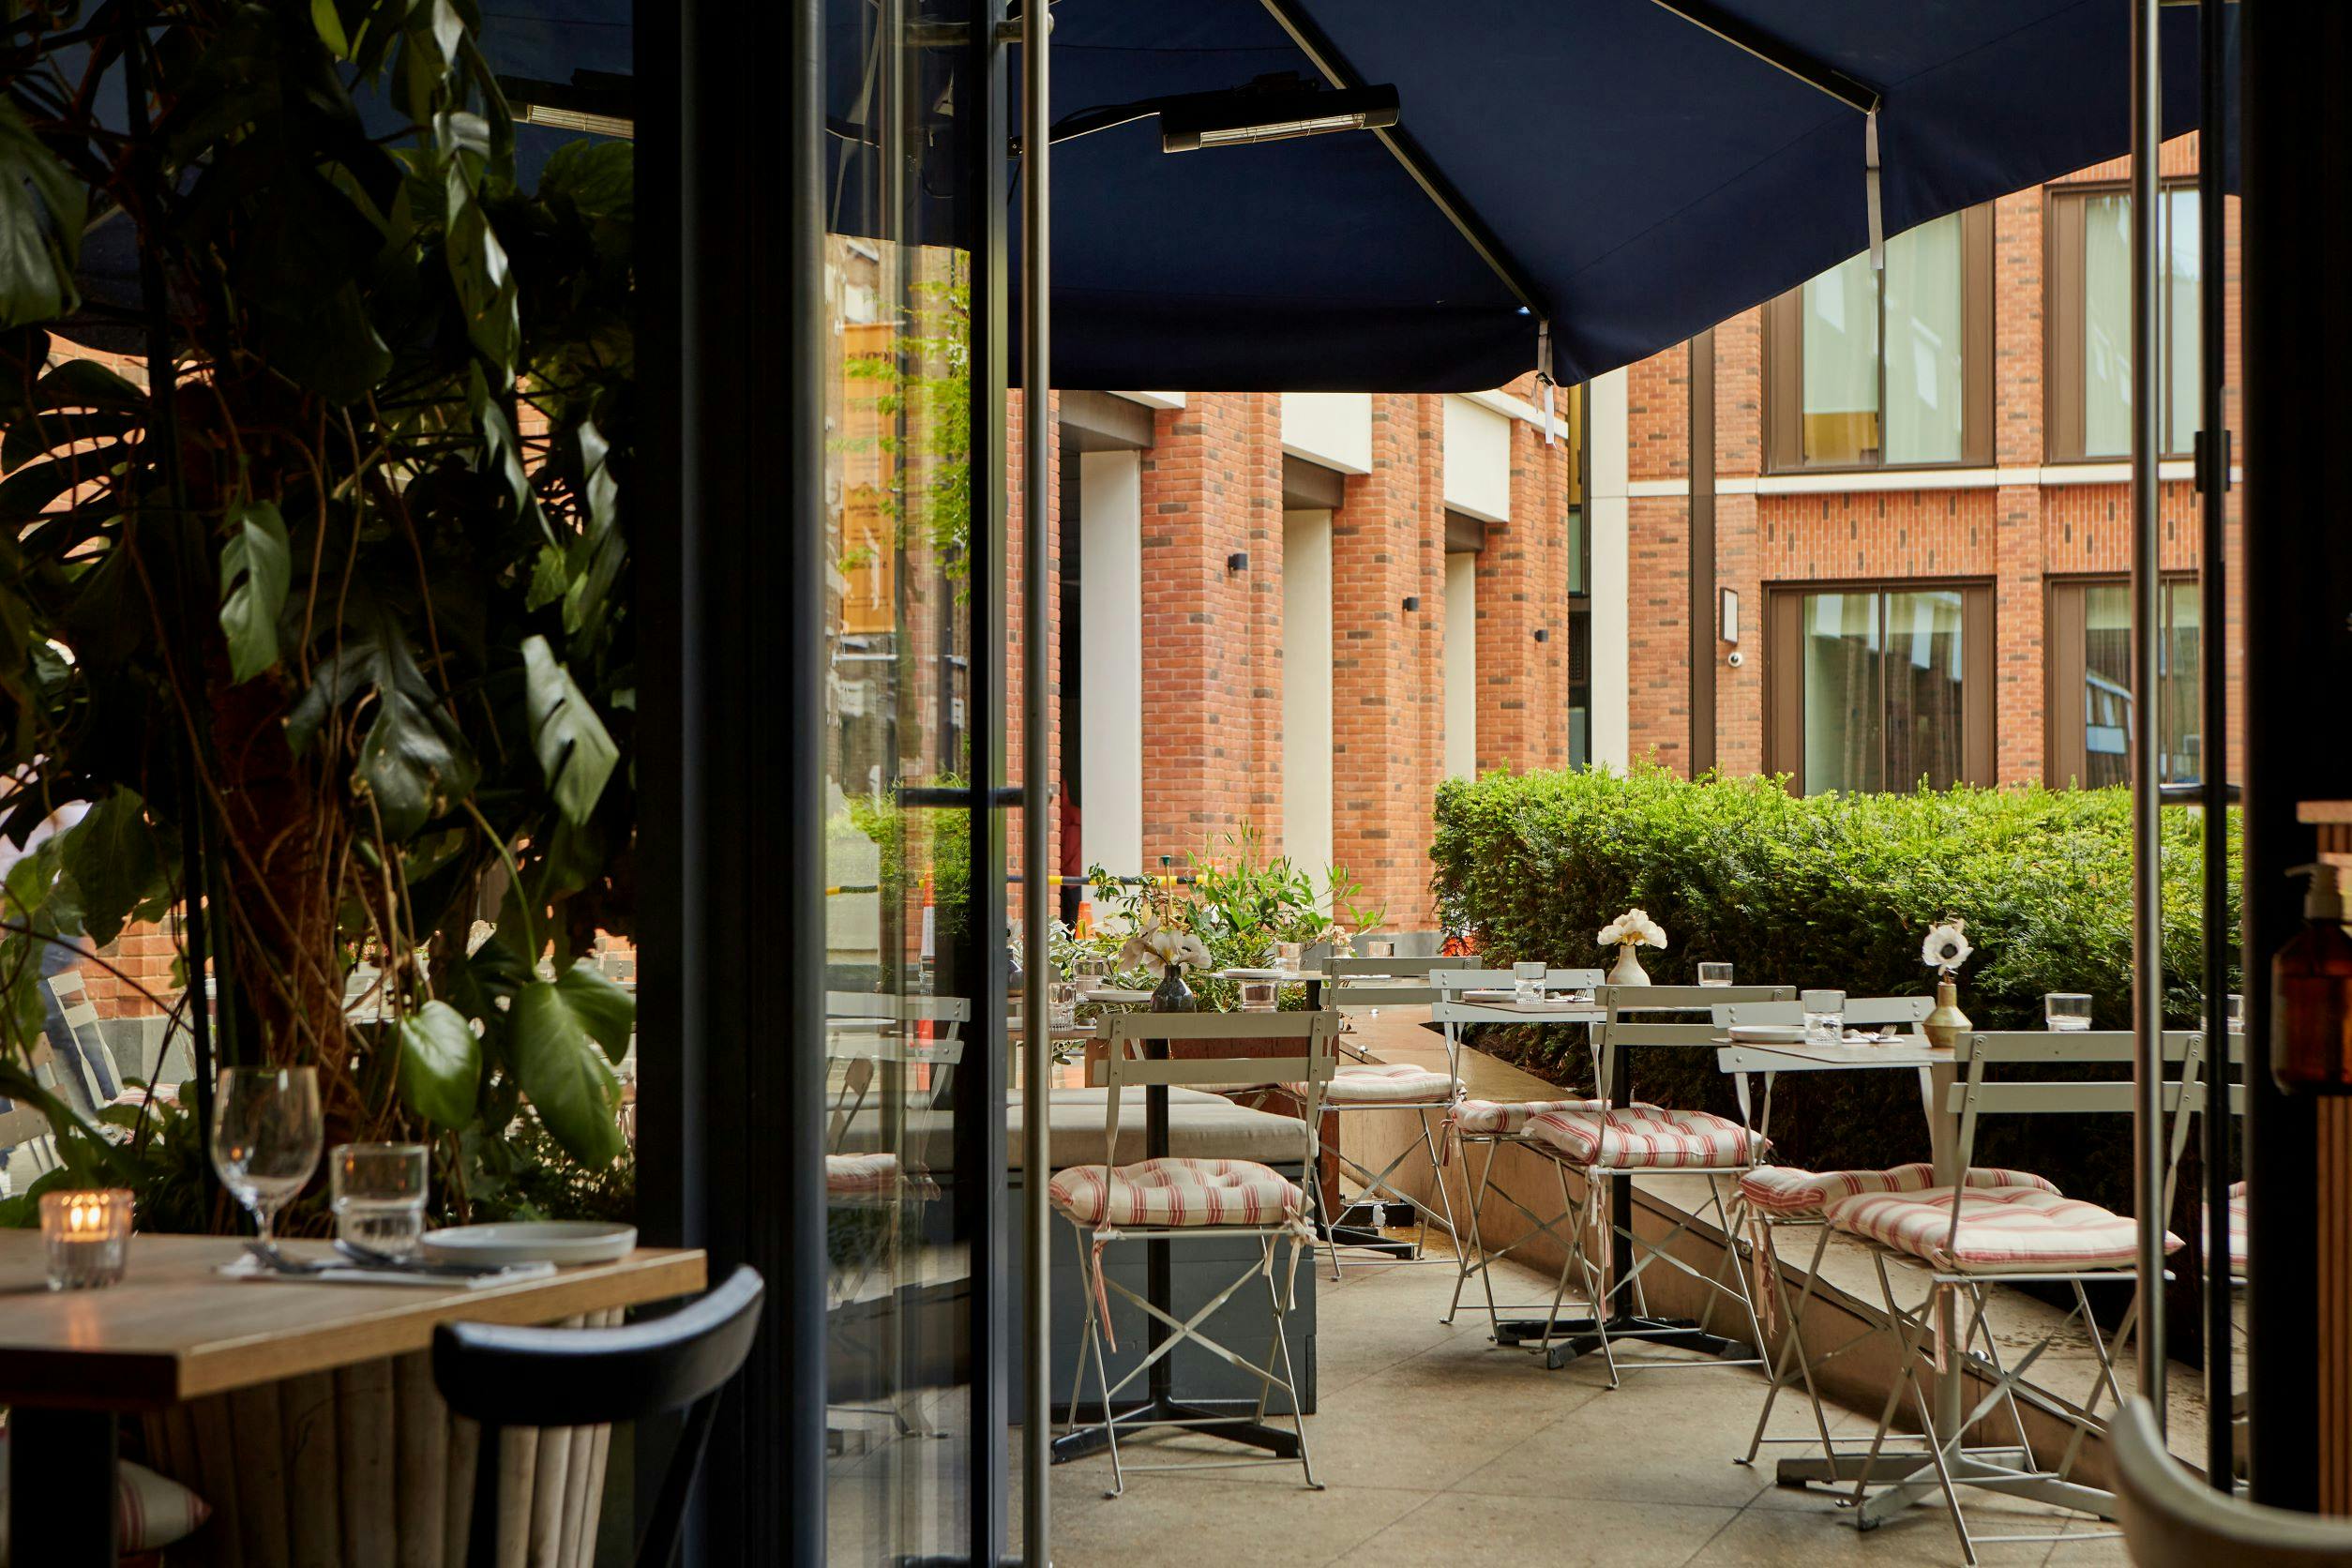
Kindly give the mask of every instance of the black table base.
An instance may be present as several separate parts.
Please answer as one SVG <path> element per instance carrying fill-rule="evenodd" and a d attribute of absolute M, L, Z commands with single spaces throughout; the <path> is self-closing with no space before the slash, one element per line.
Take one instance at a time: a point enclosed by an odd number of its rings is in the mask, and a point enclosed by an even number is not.
<path fill-rule="evenodd" d="M 1746 1343 L 1705 1330 L 1696 1320 L 1629 1314 L 1608 1319 L 1607 1333 L 1611 1340 L 1636 1339 L 1679 1346 L 1724 1360 L 1750 1359 L 1758 1353 Z M 1508 1346 L 1545 1343 L 1546 1366 L 1557 1369 L 1602 1349 L 1602 1341 L 1591 1316 L 1561 1317 L 1548 1325 L 1545 1319 L 1508 1319 L 1498 1324 L 1497 1342 Z"/>
<path fill-rule="evenodd" d="M 1301 1452 L 1297 1434 L 1259 1421 L 1257 1402 L 1244 1399 L 1179 1400 L 1158 1395 L 1118 1410 L 1118 1426 L 1135 1434 L 1153 1426 L 1172 1426 L 1259 1448 L 1279 1458 L 1298 1458 Z M 1100 1405 L 1055 1411 L 1063 1422 L 1084 1419 L 1093 1423 L 1055 1440 L 1051 1445 L 1052 1460 L 1057 1465 L 1085 1458 L 1108 1450 L 1110 1428 L 1106 1425 Z"/>

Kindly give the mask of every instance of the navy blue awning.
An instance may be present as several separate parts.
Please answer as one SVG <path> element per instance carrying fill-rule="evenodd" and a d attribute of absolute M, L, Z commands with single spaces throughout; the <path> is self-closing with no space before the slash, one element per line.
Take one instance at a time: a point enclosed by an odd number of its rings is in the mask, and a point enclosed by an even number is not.
<path fill-rule="evenodd" d="M 1557 378 L 1572 382 L 1637 360 L 1787 289 L 1867 247 L 1863 115 L 1649 0 L 1296 0 L 1294 10 L 1328 39 L 1362 81 L 1397 87 L 1400 122 L 1515 261 L 1551 317 Z M 1499 385 L 1536 365 L 1535 322 L 1371 133 L 1354 132 L 1214 151 L 1165 155 L 1150 120 L 1061 143 L 1053 152 L 1055 384 L 1268 389 L 1470 389 Z M 1726 0 L 1716 8 L 1878 91 L 1884 232 L 1890 234 L 2127 151 L 2128 10 L 2121 0 Z M 1062 0 L 1054 7 L 1054 112 L 1238 85 L 1266 72 L 1316 70 L 1260 0 Z M 2197 42 L 2194 8 L 2170 8 L 2164 26 L 2167 134 L 2194 128 Z"/>

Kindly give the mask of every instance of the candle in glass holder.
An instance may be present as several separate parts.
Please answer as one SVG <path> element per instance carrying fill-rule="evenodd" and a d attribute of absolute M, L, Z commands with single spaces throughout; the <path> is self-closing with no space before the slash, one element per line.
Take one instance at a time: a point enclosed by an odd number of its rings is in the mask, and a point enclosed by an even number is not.
<path fill-rule="evenodd" d="M 98 1288 L 117 1283 L 124 1275 L 133 1209 L 133 1195 L 127 1188 L 51 1192 L 41 1196 L 40 1219 L 46 1245 L 49 1288 L 53 1290 Z"/>

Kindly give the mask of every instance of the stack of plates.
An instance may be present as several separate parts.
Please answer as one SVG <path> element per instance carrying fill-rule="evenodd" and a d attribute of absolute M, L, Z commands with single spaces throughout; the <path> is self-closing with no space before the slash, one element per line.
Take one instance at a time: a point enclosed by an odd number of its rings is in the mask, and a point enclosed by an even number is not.
<path fill-rule="evenodd" d="M 1806 1039 L 1806 1032 L 1802 1025 L 1735 1025 L 1729 1027 L 1727 1033 L 1734 1042 L 1755 1044 L 1801 1044 Z"/>

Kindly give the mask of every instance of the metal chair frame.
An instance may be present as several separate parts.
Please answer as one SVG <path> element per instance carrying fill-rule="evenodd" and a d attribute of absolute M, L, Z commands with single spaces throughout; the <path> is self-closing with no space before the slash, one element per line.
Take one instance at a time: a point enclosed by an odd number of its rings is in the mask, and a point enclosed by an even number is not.
<path fill-rule="evenodd" d="M 1291 1270 L 1303 1239 L 1299 1223 L 1244 1225 L 1097 1225 L 1070 1220 L 1081 1248 L 1092 1248 L 1093 1286 L 1087 1294 L 1082 1339 L 1070 1406 L 1075 1431 L 1089 1360 L 1094 1366 L 1113 1475 L 1110 1498 L 1123 1495 L 1127 1472 L 1267 1467 L 1292 1463 L 1287 1456 L 1141 1465 L 1123 1460 L 1118 1442 L 1118 1395 L 1182 1344 L 1191 1343 L 1259 1380 L 1254 1424 L 1263 1425 L 1275 1390 L 1289 1395 L 1304 1484 L 1319 1491 L 1288 1334 L 1290 1289 L 1275 1278 L 1276 1244 L 1292 1240 Z M 1122 1092 L 1130 1087 L 1255 1087 L 1272 1080 L 1301 1083 L 1306 1088 L 1306 1161 L 1310 1172 L 1318 1160 L 1319 1111 L 1335 1066 L 1336 1012 L 1126 1014 L 1110 1018 L 1107 1063 L 1105 1186 L 1117 1168 Z M 1227 1241 L 1239 1237 L 1258 1238 L 1260 1257 L 1188 1318 L 1179 1318 L 1107 1274 L 1101 1254 L 1111 1244 Z M 1255 1362 L 1212 1338 L 1201 1326 L 1254 1278 L 1263 1276 L 1275 1327 L 1262 1362 Z M 1113 1383 L 1103 1349 L 1110 1329 L 1104 1318 L 1112 1293 L 1138 1308 L 1169 1334 Z M 1138 1054 L 1145 1041 L 1237 1041 L 1297 1038 L 1304 1053 L 1296 1056 L 1174 1057 L 1156 1061 Z M 1154 1415 L 1149 1425 L 1214 1428 L 1234 1418 L 1213 1416 L 1173 1420 Z"/>
<path fill-rule="evenodd" d="M 2070 1479 L 2103 1397 L 2123 1402 L 2114 1364 L 2136 1325 L 2139 1304 L 2134 1266 L 2002 1273 L 1940 1267 L 1859 1236 L 1872 1254 L 1887 1319 L 1879 1330 L 1898 1347 L 1898 1371 L 1848 1499 L 1859 1529 L 1876 1529 L 1884 1513 L 1864 1508 L 1867 1492 L 1884 1458 L 1884 1444 L 1907 1390 L 1927 1434 L 1937 1433 L 1922 1374 L 1922 1364 L 1960 1363 L 1993 1384 L 1959 1423 L 1923 1444 L 1935 1479 L 1926 1483 L 1915 1471 L 1877 1484 L 1893 1488 L 1897 1506 L 1938 1489 L 1946 1500 L 1965 1559 L 1974 1565 L 1979 1543 L 2093 1540 L 2108 1536 L 2034 1532 L 1982 1537 L 1969 1530 L 1958 1490 L 1961 1484 L 2027 1497 L 2113 1520 L 2114 1494 Z M 1952 1086 L 1946 1109 L 1958 1117 L 1959 1193 L 1967 1193 L 1979 1119 L 1986 1114 L 2132 1114 L 2136 1092 L 2131 1080 L 2031 1081 L 1990 1078 L 1990 1067 L 2130 1063 L 2133 1038 L 2129 1032 L 1981 1032 L 1963 1040 L 1966 1077 Z M 2099 1376 L 2056 1466 L 2038 1467 L 2013 1391 L 2028 1370 L 2079 1317 L 2099 1363 Z M 2006 1365 L 1985 1318 L 1985 1287 L 2021 1282 L 2070 1286 L 2075 1304 L 2014 1366 Z M 2162 1205 L 2169 1214 L 2193 1119 L 2205 1102 L 2201 1078 L 2207 1040 L 2203 1032 L 2165 1032 L 2161 1055 L 2181 1074 L 2164 1085 L 2163 1105 L 2171 1121 Z M 2129 1283 L 2134 1295 L 2111 1338 L 2098 1331 L 2087 1288 L 2093 1283 Z M 1968 1446 L 1966 1434 L 1998 1407 L 2006 1406 L 2017 1441 L 1998 1448 Z M 1958 1348 L 1925 1356 L 1922 1348 L 1949 1322 L 1949 1297 L 1964 1297 L 1972 1310 Z M 1916 1309 L 1900 1305 L 1888 1262 L 1925 1269 L 1928 1291 Z M 1955 1244 L 1964 1204 L 1954 1200 L 1943 1246 L 1948 1257 Z"/>
<path fill-rule="evenodd" d="M 1722 1179 L 1742 1174 L 1754 1161 L 1720 1166 L 1656 1168 L 1581 1164 L 1520 1133 L 1460 1134 L 1462 1144 L 1479 1143 L 1486 1150 L 1470 1212 L 1481 1213 L 1489 1191 L 1499 1194 L 1533 1227 L 1503 1248 L 1488 1249 L 1480 1236 L 1473 1259 L 1465 1260 L 1446 1321 L 1451 1321 L 1469 1274 L 1479 1274 L 1494 1336 L 1501 1342 L 1503 1311 L 1542 1311 L 1544 1333 L 1518 1341 L 1551 1361 L 1567 1345 L 1559 1336 L 1560 1319 L 1573 1276 L 1615 1389 L 1624 1369 L 1766 1365 L 1762 1330 L 1747 1285 L 1738 1229 L 1724 1198 Z M 1618 1355 L 1607 1324 L 1617 1301 L 1630 1301 L 1636 1315 L 1649 1315 L 1643 1274 L 1661 1262 L 1708 1288 L 1708 1321 L 1726 1297 L 1738 1304 L 1749 1325 L 1744 1355 L 1727 1354 L 1709 1361 Z M 1727 1001 L 1785 999 L 1787 987 L 1600 987 L 1593 993 L 1606 1018 L 1588 1036 L 1598 1099 L 1615 1108 L 1610 1064 L 1625 1047 L 1712 1048 L 1717 1026 L 1711 1022 L 1626 1022 L 1621 1015 L 1637 1012 L 1699 1012 Z M 1670 1249 L 1706 1211 L 1684 1213 L 1666 1237 L 1652 1244 L 1609 1217 L 1608 1183 L 1646 1174 L 1706 1177 L 1711 1210 L 1726 1239 L 1723 1266 L 1711 1276 L 1675 1257 Z M 1563 1259 L 1553 1298 L 1541 1307 L 1503 1307 L 1494 1301 L 1491 1265 L 1542 1233 L 1561 1246 Z M 1504 1143 L 1515 1143 L 1553 1164 L 1560 1184 L 1560 1212 L 1547 1220 L 1491 1180 L 1496 1153 Z M 1612 1283 L 1606 1283 L 1606 1258 L 1596 1259 L 1588 1239 L 1596 1233 L 1612 1248 L 1621 1237 L 1634 1264 Z M 1439 1010 L 1449 1032 L 1470 1022 L 1491 1021 L 1476 1007 L 1449 1000 Z M 1572 1168 L 1585 1183 L 1581 1204 L 1569 1192 L 1565 1176 Z"/>
<path fill-rule="evenodd" d="M 1768 1392 L 1741 1465 L 1753 1465 L 1764 1444 L 1817 1444 L 1825 1456 L 1836 1456 L 1815 1369 L 1872 1341 L 1877 1330 L 1866 1328 L 1814 1359 L 1802 1342 L 1802 1317 L 1812 1301 L 1831 1230 L 1822 1215 L 1779 1216 L 1742 1203 L 1738 1205 L 1761 1259 L 1759 1271 L 1785 1326 L 1785 1337 L 1768 1377 Z M 1768 1139 L 1775 1083 L 1781 1070 L 1769 1053 L 1749 1053 L 1735 1044 L 1718 1051 L 1719 1064 L 1731 1074 L 1743 1119 Z M 1847 1024 L 1877 1029 L 1893 1026 L 1924 1043 L 1923 1021 L 1934 1004 L 1930 997 L 1847 998 L 1843 1014 Z M 1813 1436 L 1767 1437 L 1769 1420 L 1794 1362 L 1817 1429 Z M 1740 1024 L 1802 1025 L 1803 1006 L 1798 1001 L 1720 1004 L 1712 1010 L 1718 1033 Z M 1817 1232 L 1794 1304 L 1782 1273 L 1778 1235 L 1783 1229 Z M 1760 1075 L 1764 1085 L 1759 1117 L 1751 1111 L 1752 1078 Z M 1926 1069 L 1921 1069 L 1922 1092 L 1927 1088 Z"/>

